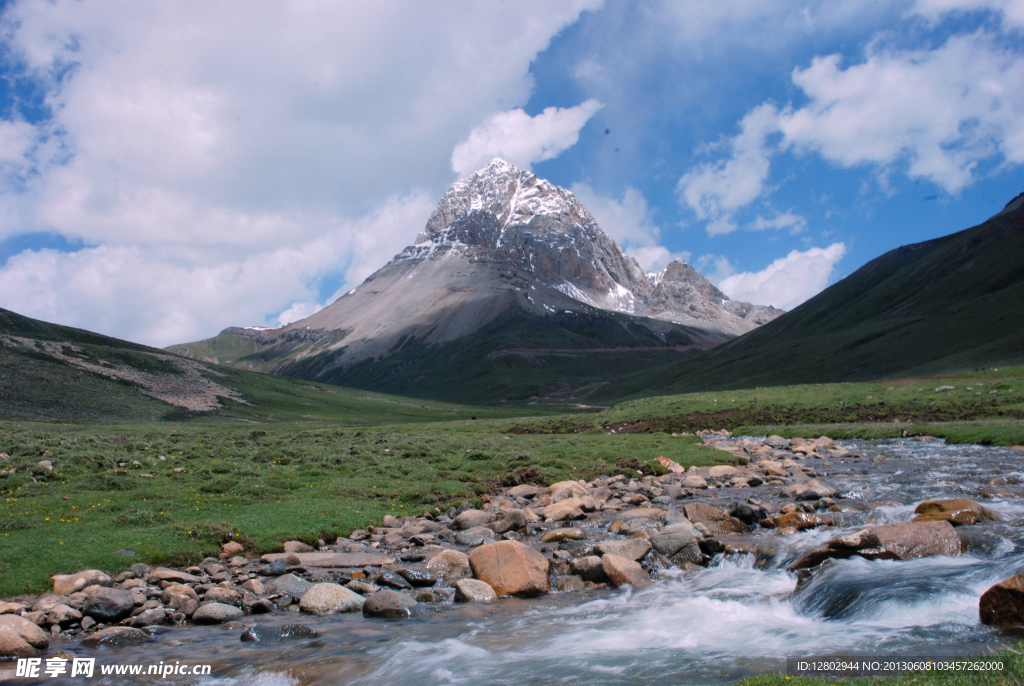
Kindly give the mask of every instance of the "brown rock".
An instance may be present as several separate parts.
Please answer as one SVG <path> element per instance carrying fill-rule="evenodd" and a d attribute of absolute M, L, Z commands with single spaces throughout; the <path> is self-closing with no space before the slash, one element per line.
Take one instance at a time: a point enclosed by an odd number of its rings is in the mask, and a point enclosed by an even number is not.
<path fill-rule="evenodd" d="M 959 556 L 961 551 L 960 540 L 950 523 L 942 522 L 901 522 L 893 524 L 870 526 L 853 533 L 833 539 L 825 546 L 811 551 L 789 567 L 790 571 L 819 566 L 826 558 L 845 559 L 857 554 L 868 559 L 906 560 L 937 555 Z"/>
<path fill-rule="evenodd" d="M 656 508 L 635 508 L 619 513 L 617 516 L 624 519 L 645 518 L 653 520 L 663 520 L 666 515 L 664 510 Z"/>
<path fill-rule="evenodd" d="M 1024 626 L 1024 572 L 1005 580 L 991 587 L 982 595 L 979 603 L 980 619 L 983 624 L 997 626 L 1020 627 Z"/>
<path fill-rule="evenodd" d="M 222 546 L 222 550 L 221 553 L 222 557 L 227 558 L 236 555 L 241 555 L 244 551 L 244 547 L 235 541 L 230 541 Z"/>
<path fill-rule="evenodd" d="M 602 564 L 605 574 L 614 586 L 619 586 L 628 584 L 635 588 L 643 588 L 651 583 L 650 577 L 639 563 L 613 554 L 607 554 L 602 557 Z"/>
<path fill-rule="evenodd" d="M 687 519 L 695 525 L 703 524 L 712 535 L 746 531 L 745 525 L 725 512 L 704 503 L 690 503 L 683 506 L 684 512 Z"/>
<path fill-rule="evenodd" d="M 536 486 L 528 484 L 523 484 L 512 488 L 508 492 L 508 496 L 515 498 L 525 498 L 527 499 L 535 497 L 541 490 Z"/>
<path fill-rule="evenodd" d="M 549 562 L 542 554 L 530 547 L 516 541 L 499 541 L 481 546 L 470 553 L 469 560 L 475 577 L 489 584 L 499 596 L 508 595 L 534 596 L 548 593 L 550 589 L 549 570 Z"/>
<path fill-rule="evenodd" d="M 293 540 L 284 542 L 283 549 L 285 553 L 310 553 L 315 552 L 313 548 L 304 542 L 295 540 Z"/>
<path fill-rule="evenodd" d="M 8 614 L 0 616 L 0 657 L 30 657 L 38 654 L 49 646 L 49 638 L 46 633 L 32 622 L 20 616 Z"/>
<path fill-rule="evenodd" d="M 448 567 L 469 566 L 469 558 L 466 554 L 456 550 L 445 550 L 432 557 L 426 564 L 426 568 Z"/>
<path fill-rule="evenodd" d="M 172 609 L 178 609 L 184 605 L 187 600 L 198 600 L 198 594 L 190 587 L 183 584 L 169 584 L 162 592 L 160 598 L 162 604 Z"/>
<path fill-rule="evenodd" d="M 555 521 L 584 518 L 583 503 L 579 498 L 568 498 L 552 504 L 544 508 L 541 514 L 544 519 Z"/>
<path fill-rule="evenodd" d="M 826 516 L 802 512 L 791 512 L 780 516 L 773 519 L 774 525 L 779 528 L 793 527 L 798 530 L 804 530 L 814 528 L 821 526 L 828 526 L 832 524 L 832 519 Z"/>
<path fill-rule="evenodd" d="M 160 567 L 150 571 L 149 580 L 150 584 L 156 584 L 161 581 L 165 581 L 179 583 L 201 583 L 200 578 L 186 572 Z"/>
<path fill-rule="evenodd" d="M 549 486 L 543 495 L 550 497 L 552 503 L 557 503 L 566 499 L 577 498 L 588 495 L 587 489 L 575 481 L 562 481 Z"/>
<path fill-rule="evenodd" d="M 55 595 L 68 595 L 72 593 L 80 591 L 91 585 L 111 586 L 114 582 L 108 575 L 98 570 L 87 570 L 69 575 L 52 575 Z"/>
<path fill-rule="evenodd" d="M 140 645 L 148 640 L 148 634 L 141 630 L 136 628 L 118 626 L 104 629 L 88 636 L 81 642 L 88 647 L 106 646 L 115 647 L 130 645 Z"/>
<path fill-rule="evenodd" d="M 923 502 L 916 507 L 914 521 L 924 522 L 931 521 L 949 521 L 953 526 L 967 525 L 999 521 L 999 516 L 989 509 L 973 501 L 966 499 L 951 499 L 949 500 L 936 500 Z"/>

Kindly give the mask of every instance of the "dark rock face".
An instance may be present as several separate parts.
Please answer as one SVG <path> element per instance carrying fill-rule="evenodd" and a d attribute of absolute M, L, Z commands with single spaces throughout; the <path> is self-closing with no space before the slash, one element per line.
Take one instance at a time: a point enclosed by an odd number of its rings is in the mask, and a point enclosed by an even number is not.
<path fill-rule="evenodd" d="M 135 608 L 134 595 L 128 591 L 97 586 L 95 591 L 86 599 L 82 613 L 102 623 L 110 623 L 119 621 L 129 616 Z"/>
<path fill-rule="evenodd" d="M 270 643 L 278 643 L 319 637 L 320 633 L 306 626 L 295 624 L 285 624 L 280 626 L 256 625 L 245 630 L 240 637 L 241 642 Z"/>
<path fill-rule="evenodd" d="M 982 596 L 979 603 L 980 618 L 982 623 L 988 625 L 1010 627 L 1024 627 L 1024 572 L 1001 582 L 988 589 Z"/>

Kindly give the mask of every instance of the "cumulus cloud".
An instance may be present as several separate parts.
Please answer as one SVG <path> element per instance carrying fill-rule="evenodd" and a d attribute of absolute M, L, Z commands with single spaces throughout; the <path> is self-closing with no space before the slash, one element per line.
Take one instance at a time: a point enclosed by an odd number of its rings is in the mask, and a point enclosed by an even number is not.
<path fill-rule="evenodd" d="M 953 194 L 974 182 L 980 164 L 1017 165 L 1024 163 L 1024 54 L 1003 44 L 998 36 L 983 30 L 971 34 L 953 36 L 936 49 L 894 51 L 875 46 L 861 63 L 844 67 L 840 55 L 816 57 L 808 67 L 794 70 L 792 80 L 810 100 L 805 106 L 780 110 L 768 102 L 756 107 L 740 123 L 741 133 L 726 142 L 728 158 L 701 164 L 684 174 L 677 187 L 681 200 L 706 224 L 709 235 L 728 233 L 739 228 L 736 213 L 766 195 L 771 157 L 786 150 L 802 154 L 814 153 L 841 167 L 873 166 L 881 176 L 897 171 L 932 182 Z M 781 214 L 774 219 L 756 219 L 748 228 L 803 228 L 794 218 Z M 772 145 L 772 135 L 781 133 L 781 140 Z M 791 224 L 776 226 L 783 217 Z"/>
<path fill-rule="evenodd" d="M 489 114 L 523 105 L 533 90 L 530 64 L 557 33 L 600 0 L 571 0 L 555 6 L 536 0 L 519 3 L 513 13 L 500 4 L 430 3 L 401 6 L 402 21 L 396 21 L 394 3 L 263 3 L 239 11 L 237 5 L 198 1 L 131 5 L 105 0 L 87 3 L 59 0 L 47 3 L 8 3 L 0 18 L 8 72 L 40 88 L 51 116 L 33 124 L 0 121 L 0 238 L 43 230 L 96 247 L 70 255 L 37 251 L 16 256 L 0 273 L 0 305 L 34 316 L 159 345 L 204 337 L 230 324 L 258 324 L 295 316 L 325 295 L 318 291 L 326 273 L 350 286 L 377 268 L 422 230 L 432 204 L 452 180 L 451 149 Z"/>
<path fill-rule="evenodd" d="M 709 235 L 727 234 L 739 228 L 732 217 L 737 210 L 749 204 L 761 195 L 770 170 L 770 151 L 767 138 L 778 129 L 778 112 L 772 104 L 764 104 L 749 112 L 740 123 L 740 133 L 725 144 L 730 153 L 727 159 L 702 164 L 683 175 L 677 186 L 677 191 L 684 202 L 699 218 L 706 221 Z"/>
<path fill-rule="evenodd" d="M 1000 45 L 996 37 L 983 31 L 969 35 L 952 37 L 938 49 L 897 52 L 882 51 L 870 54 L 865 62 L 843 69 L 838 55 L 816 58 L 808 68 L 794 71 L 793 80 L 811 99 L 811 103 L 780 118 L 780 127 L 789 145 L 821 154 L 825 158 L 846 167 L 869 163 L 885 168 L 902 162 L 909 177 L 927 179 L 954 194 L 973 182 L 975 168 L 984 160 L 999 157 L 1012 164 L 1024 163 L 1024 56 Z"/>
<path fill-rule="evenodd" d="M 776 260 L 760 272 L 745 272 L 734 274 L 720 281 L 717 286 L 732 299 L 790 310 L 817 294 L 826 286 L 836 264 L 847 251 L 844 243 L 835 243 L 826 248 L 812 248 L 803 252 L 794 250 L 785 257 Z"/>
<path fill-rule="evenodd" d="M 605 105 L 592 98 L 572 108 L 549 107 L 535 117 L 531 117 L 519 108 L 493 114 L 472 130 L 467 138 L 456 145 L 451 156 L 452 169 L 463 178 L 484 167 L 492 158 L 499 157 L 522 169 L 530 169 L 532 164 L 554 158 L 579 140 L 579 132 L 591 117 Z"/>
<path fill-rule="evenodd" d="M 100 246 L 67 253 L 52 250 L 28 251 L 11 257 L 0 271 L 0 306 L 42 319 L 107 332 L 130 331 L 132 340 L 158 346 L 188 341 L 213 334 L 228 325 L 283 325 L 308 316 L 360 281 L 415 239 L 433 208 L 433 200 L 422 194 L 392 199 L 366 217 L 328 227 L 318 237 L 289 246 L 279 246 L 230 259 L 211 259 L 202 251 L 178 246 Z M 337 293 L 318 293 L 319 276 L 341 269 L 346 279 Z"/>
<path fill-rule="evenodd" d="M 659 271 L 675 259 L 689 260 L 690 252 L 673 252 L 661 245 L 661 230 L 654 220 L 646 199 L 641 191 L 631 186 L 626 187 L 621 200 L 601 195 L 587 183 L 575 183 L 570 189 L 582 204 L 593 215 L 599 226 L 647 271 Z"/>

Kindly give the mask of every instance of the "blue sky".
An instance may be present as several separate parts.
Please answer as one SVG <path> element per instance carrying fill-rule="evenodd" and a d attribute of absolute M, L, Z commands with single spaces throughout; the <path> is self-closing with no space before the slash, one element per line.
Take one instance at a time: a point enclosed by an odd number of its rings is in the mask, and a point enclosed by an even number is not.
<path fill-rule="evenodd" d="M 0 308 L 159 346 L 210 336 L 228 325 L 276 325 L 308 315 L 369 275 L 415 238 L 442 193 L 455 180 L 499 155 L 577 193 L 605 230 L 649 270 L 681 257 L 695 265 L 732 297 L 789 308 L 891 248 L 952 233 L 984 221 L 1024 188 L 1024 0 L 622 2 L 586 0 L 560 2 L 256 3 L 242 15 L 233 3 L 6 2 L 0 24 Z"/>

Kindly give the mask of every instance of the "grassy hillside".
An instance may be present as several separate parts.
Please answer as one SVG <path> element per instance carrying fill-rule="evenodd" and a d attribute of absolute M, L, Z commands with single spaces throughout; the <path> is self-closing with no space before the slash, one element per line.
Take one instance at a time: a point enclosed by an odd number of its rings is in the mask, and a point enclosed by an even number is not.
<path fill-rule="evenodd" d="M 784 384 L 864 380 L 921 375 L 1024 363 L 1024 211 L 1018 210 L 994 218 L 977 227 L 942 238 L 896 249 L 874 260 L 794 310 L 756 330 L 711 351 L 613 383 L 595 392 L 595 398 L 621 398 L 706 389 L 748 388 Z"/>
<path fill-rule="evenodd" d="M 336 332 L 321 340 L 303 337 L 304 332 L 288 332 L 283 340 L 262 339 L 260 334 L 231 328 L 208 340 L 172 346 L 167 350 L 206 362 L 215 360 L 241 368 L 408 396 L 441 399 L 455 402 L 488 403 L 532 401 L 559 403 L 585 401 L 589 394 L 610 380 L 625 377 L 651 367 L 678 361 L 706 339 L 706 335 L 684 326 L 596 310 L 586 313 L 560 313 L 540 317 L 518 309 L 503 313 L 472 334 L 450 342 L 427 345 L 415 340 L 400 340 L 397 350 L 382 359 L 367 359 L 355 365 L 335 366 L 344 349 L 324 353 L 334 339 L 343 337 L 344 332 Z"/>
<path fill-rule="evenodd" d="M 215 418 L 252 423 L 290 421 L 309 422 L 328 421 L 351 425 L 508 416 L 509 411 L 413 400 L 189 361 L 159 350 L 70 327 L 49 324 L 0 309 L 0 417 L 31 419 L 209 420 Z M 214 399 L 220 406 L 200 412 L 188 407 L 192 396 L 202 396 L 202 387 L 214 384 L 232 395 Z M 152 397 L 152 391 L 175 402 Z"/>

